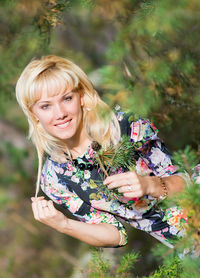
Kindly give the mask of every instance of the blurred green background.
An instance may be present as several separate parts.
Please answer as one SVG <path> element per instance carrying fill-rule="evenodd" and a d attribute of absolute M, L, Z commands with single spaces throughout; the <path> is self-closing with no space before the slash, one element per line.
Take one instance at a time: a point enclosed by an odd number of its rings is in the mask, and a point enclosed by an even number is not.
<path fill-rule="evenodd" d="M 188 144 L 199 155 L 200 129 L 199 121 L 200 111 L 200 82 L 199 78 L 200 66 L 200 4 L 199 0 L 151 0 L 147 1 L 125 0 L 73 0 L 69 1 L 49 0 L 0 0 L 0 168 L 0 278 L 41 278 L 88 277 L 87 272 L 91 251 L 89 246 L 67 236 L 60 234 L 37 222 L 33 218 L 30 197 L 34 195 L 37 166 L 37 161 L 35 151 L 32 145 L 26 138 L 28 130 L 27 122 L 15 100 L 15 84 L 21 72 L 31 59 L 43 55 L 54 54 L 68 58 L 76 63 L 86 72 L 101 96 L 113 108 L 117 103 L 126 111 L 132 111 L 137 115 L 151 119 L 160 131 L 160 136 L 165 142 L 171 152 L 182 149 Z M 113 263 L 113 267 L 124 253 L 133 249 L 140 252 L 140 259 L 136 264 L 133 277 L 141 277 L 149 274 L 160 264 L 153 256 L 150 250 L 157 242 L 144 233 L 128 227 L 129 243 L 126 247 L 115 249 L 107 248 L 103 251 Z"/>

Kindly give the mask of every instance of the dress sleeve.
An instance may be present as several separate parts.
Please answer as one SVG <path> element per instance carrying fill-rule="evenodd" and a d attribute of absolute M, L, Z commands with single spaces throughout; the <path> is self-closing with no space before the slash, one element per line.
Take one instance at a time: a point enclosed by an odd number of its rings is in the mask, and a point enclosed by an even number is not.
<path fill-rule="evenodd" d="M 77 194 L 66 189 L 66 186 L 61 184 L 56 174 L 62 172 L 62 168 L 57 166 L 51 161 L 47 159 L 43 167 L 41 179 L 41 188 L 44 193 L 54 202 L 60 205 L 64 208 L 69 210 L 72 215 L 73 215 L 81 221 L 90 224 L 96 224 L 107 223 L 112 225 L 116 227 L 120 234 L 120 241 L 119 246 L 124 246 L 127 242 L 127 235 L 126 230 L 122 223 L 113 215 L 109 213 L 95 209 L 84 202 Z"/>
<path fill-rule="evenodd" d="M 136 170 L 139 175 L 154 175 L 163 177 L 174 174 L 176 171 L 176 167 L 172 163 L 169 152 L 162 141 L 158 136 L 158 129 L 148 120 L 140 119 L 135 121 L 131 119 L 131 116 L 122 118 L 120 125 L 122 133 L 130 136 L 130 140 L 133 144 L 133 145 L 137 152 L 136 165 Z"/>
<path fill-rule="evenodd" d="M 200 184 L 200 164 L 199 164 L 194 168 L 192 177 L 197 184 Z"/>
<path fill-rule="evenodd" d="M 90 212 L 83 216 L 80 220 L 85 222 L 89 224 L 100 224 L 105 223 L 110 224 L 114 226 L 118 229 L 120 236 L 120 241 L 118 246 L 115 247 L 118 247 L 123 246 L 127 244 L 128 240 L 127 234 L 126 230 L 124 226 L 116 217 L 109 213 L 101 211 L 91 207 L 90 210 Z"/>

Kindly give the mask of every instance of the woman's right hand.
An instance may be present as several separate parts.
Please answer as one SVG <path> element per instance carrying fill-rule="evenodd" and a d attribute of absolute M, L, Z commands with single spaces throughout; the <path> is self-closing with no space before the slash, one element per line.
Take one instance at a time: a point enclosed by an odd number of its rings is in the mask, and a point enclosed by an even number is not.
<path fill-rule="evenodd" d="M 39 197 L 37 198 L 33 197 L 31 198 L 32 202 L 32 211 L 33 209 L 34 218 L 40 222 L 49 226 L 55 229 L 60 232 L 62 232 L 65 230 L 68 220 L 68 219 L 65 215 L 55 208 L 52 201 L 51 200 L 49 201 L 45 200 L 44 197 Z"/>
<path fill-rule="evenodd" d="M 34 217 L 37 220 L 55 229 L 60 232 L 73 237 L 93 246 L 117 246 L 121 240 L 119 231 L 116 227 L 111 224 L 106 223 L 94 224 L 90 224 L 71 219 L 68 219 L 65 215 L 55 208 L 52 201 L 48 201 L 43 198 L 45 197 L 41 197 L 35 198 L 31 198 L 32 202 L 32 206 Z"/>

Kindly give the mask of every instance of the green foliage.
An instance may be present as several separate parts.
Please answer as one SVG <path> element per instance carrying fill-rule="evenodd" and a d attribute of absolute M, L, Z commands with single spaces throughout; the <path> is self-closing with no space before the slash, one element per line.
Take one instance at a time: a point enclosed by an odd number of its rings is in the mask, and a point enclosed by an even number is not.
<path fill-rule="evenodd" d="M 107 186 L 103 184 L 104 179 L 114 172 L 116 172 L 122 168 L 126 168 L 130 170 L 135 170 L 135 164 L 136 156 L 138 156 L 136 149 L 138 147 L 137 142 L 135 143 L 129 141 L 129 136 L 123 135 L 121 141 L 116 145 L 115 146 L 111 146 L 105 149 L 100 146 L 97 142 L 93 141 L 93 143 L 97 143 L 98 144 L 100 148 L 99 149 L 95 149 L 95 144 L 93 147 L 94 150 L 97 151 L 94 157 L 95 161 L 96 164 L 101 168 L 102 172 L 102 177 L 101 181 L 95 181 L 91 180 L 90 182 L 90 186 L 93 187 L 97 187 L 99 191 L 99 194 L 103 193 L 107 196 L 108 200 L 113 200 L 123 195 L 122 193 L 119 193 L 117 189 L 110 190 Z M 131 115 L 130 118 L 132 117 Z"/>
<path fill-rule="evenodd" d="M 48 45 L 50 43 L 51 35 L 52 28 L 57 26 L 57 25 L 61 23 L 62 16 L 63 12 L 69 8 L 70 8 L 71 0 L 44 0 L 42 3 L 40 10 L 38 14 L 36 14 L 34 23 L 39 29 L 41 34 L 42 34 L 46 44 Z"/>
<path fill-rule="evenodd" d="M 182 263 L 183 269 L 181 276 L 181 278 L 197 278 L 199 277 L 200 263 L 200 258 L 192 258 L 192 259 L 188 257 L 186 257 L 183 261 Z"/>
<path fill-rule="evenodd" d="M 134 166 L 134 158 L 136 154 L 136 149 L 133 143 L 129 141 L 129 136 L 122 136 L 122 140 L 115 146 L 112 146 L 105 149 L 101 149 L 98 151 L 98 155 L 102 162 L 106 167 L 107 168 L 118 169 L 121 167 L 129 168 Z"/>
<path fill-rule="evenodd" d="M 112 105 L 119 101 L 121 105 L 127 108 L 142 117 L 152 117 L 156 125 L 163 127 L 162 131 L 166 134 L 166 128 L 170 127 L 180 134 L 180 141 L 183 147 L 187 139 L 185 135 L 193 131 L 190 141 L 198 145 L 200 130 L 196 119 L 199 115 L 199 99 L 198 95 L 199 87 L 199 68 L 197 64 L 200 56 L 200 48 L 198 40 L 198 33 L 200 29 L 200 24 L 198 18 L 200 8 L 198 0 L 190 1 L 176 1 L 176 7 L 174 7 L 174 2 L 170 0 L 164 1 L 152 0 L 150 1 L 144 1 L 138 8 L 133 1 L 129 1 L 128 9 L 132 8 L 136 13 L 128 13 L 127 6 L 123 6 L 123 16 L 116 26 L 117 32 L 114 40 L 111 42 L 107 52 L 107 60 L 108 66 L 101 67 L 101 73 L 103 77 L 103 87 L 110 90 L 111 95 L 106 98 Z M 178 135 L 172 133 L 167 137 L 173 147 Z M 190 124 L 183 124 L 186 117 L 192 124 L 192 129 Z M 184 126 L 184 135 L 181 136 L 182 128 Z M 123 92 L 124 98 L 121 97 L 120 92 Z"/>
<path fill-rule="evenodd" d="M 27 178 L 28 177 L 28 173 L 25 171 L 23 163 L 24 159 L 27 157 L 28 153 L 26 150 L 16 148 L 16 147 L 7 142 L 5 142 L 5 146 L 8 154 L 10 158 L 11 163 L 13 163 L 13 166 L 18 169 L 18 170 L 23 176 Z"/>
<path fill-rule="evenodd" d="M 131 273 L 138 258 L 138 254 L 134 253 L 134 252 L 126 254 L 122 257 L 118 265 L 112 266 L 110 262 L 103 256 L 103 254 L 102 250 L 96 250 L 92 251 L 92 258 L 89 264 L 88 276 L 86 277 L 93 278 L 118 278 L 122 277 L 127 278 L 132 277 Z"/>
<path fill-rule="evenodd" d="M 134 252 L 126 254 L 121 258 L 120 265 L 117 267 L 116 272 L 116 278 L 119 277 L 124 277 L 126 278 L 131 277 L 131 271 L 135 266 L 135 264 L 138 259 L 139 255 Z"/>
<path fill-rule="evenodd" d="M 149 278 L 168 278 L 166 277 L 175 278 L 179 278 L 183 277 L 181 275 L 183 271 L 183 268 L 181 260 L 177 257 L 175 257 L 173 261 L 170 264 L 166 265 L 164 264 L 161 266 L 159 268 L 154 274 L 149 276 Z"/>
<path fill-rule="evenodd" d="M 77 2 L 81 2 L 77 4 L 80 4 L 84 7 L 89 9 L 94 8 L 96 4 L 96 0 L 82 0 Z"/>
<path fill-rule="evenodd" d="M 174 154 L 174 158 L 180 168 L 192 174 L 192 169 L 197 162 L 195 151 L 200 141 L 199 108 L 200 101 L 199 90 L 200 85 L 199 75 L 200 46 L 199 41 L 200 25 L 199 16 L 200 4 L 199 0 L 177 0 L 175 5 L 173 0 L 151 0 L 147 1 L 127 0 L 117 0 L 113 1 L 101 0 L 76 0 L 72 1 L 56 0 L 29 0 L 7 0 L 1 1 L 0 12 L 1 43 L 0 48 L 0 116 L 25 132 L 27 128 L 15 100 L 14 93 L 14 86 L 19 75 L 27 63 L 34 57 L 51 53 L 67 57 L 76 62 L 85 70 L 96 73 L 100 81 L 96 87 L 106 101 L 112 106 L 118 103 L 127 110 L 131 110 L 137 115 L 154 119 L 155 125 L 161 128 L 162 133 L 171 149 L 182 149 L 187 145 L 184 151 L 178 151 Z M 72 267 L 77 268 L 81 262 L 74 263 L 74 256 L 83 256 L 87 248 L 84 244 L 83 252 L 79 254 L 81 247 L 79 242 L 65 236 L 62 237 L 45 227 L 32 221 L 32 214 L 29 198 L 34 190 L 34 181 L 28 178 L 23 164 L 28 157 L 26 151 L 16 149 L 11 144 L 6 144 L 0 165 L 0 180 L 2 188 L 0 192 L 1 222 L 1 247 L 0 256 L 1 274 L 2 278 L 19 277 L 61 277 L 70 276 L 72 272 Z M 150 277 L 179 277 L 184 278 L 199 277 L 200 260 L 185 256 L 181 263 L 174 257 L 174 250 L 170 253 L 160 245 L 159 250 L 159 263 L 164 256 L 163 266 Z M 199 229 L 199 185 L 193 183 L 175 201 L 187 209 L 190 223 L 188 234 L 192 239 L 178 242 L 175 251 L 179 253 L 199 239 L 198 233 Z M 97 253 L 90 270 L 91 277 L 130 277 L 134 276 L 129 267 L 135 264 L 135 257 L 128 254 L 121 260 L 121 264 L 113 267 L 103 256 Z M 149 260 L 141 267 L 140 272 L 148 271 Z M 137 240 L 132 241 L 138 245 L 143 244 L 143 239 Z M 95 267 L 98 260 L 98 269 Z"/>
<path fill-rule="evenodd" d="M 10 195 L 9 197 L 4 189 L 0 189 L 0 209 L 2 209 L 10 200 Z"/>
<path fill-rule="evenodd" d="M 174 164 L 179 166 L 179 171 L 185 172 L 184 171 L 191 175 L 192 173 L 192 169 L 198 164 L 198 160 L 197 153 L 193 150 L 191 146 L 186 146 L 184 150 L 180 150 L 176 152 L 174 152 L 172 157 Z"/>
<path fill-rule="evenodd" d="M 200 200 L 199 196 L 200 192 L 200 185 L 194 182 L 190 182 L 192 183 L 187 187 L 186 187 L 182 193 L 180 193 L 181 198 L 183 198 L 187 202 L 192 204 L 192 203 L 197 206 L 200 207 Z M 196 213 L 195 210 L 194 213 Z"/>
<path fill-rule="evenodd" d="M 108 277 L 110 276 L 107 276 L 109 271 L 110 265 L 108 261 L 104 259 L 102 255 L 102 251 L 98 250 L 99 251 L 92 251 L 92 258 L 90 263 L 89 278 Z"/>
<path fill-rule="evenodd" d="M 152 277 L 178 277 L 182 278 L 197 277 L 199 276 L 200 262 L 200 237 L 199 233 L 200 227 L 200 200 L 199 196 L 200 192 L 200 185 L 193 180 L 188 184 L 181 193 L 177 194 L 172 198 L 165 202 L 166 207 L 174 205 L 180 206 L 186 213 L 188 218 L 188 225 L 184 227 L 186 228 L 186 233 L 184 238 L 177 239 L 174 243 L 175 248 L 171 250 L 167 250 L 165 246 L 158 246 L 154 251 L 154 255 L 160 259 L 162 258 L 163 262 L 158 271 L 156 271 Z M 175 153 L 173 157 L 180 168 L 192 174 L 194 166 L 196 166 L 197 160 L 197 156 L 191 147 L 187 146 L 184 151 L 179 151 Z M 176 259 L 175 254 L 178 254 L 179 258 L 181 258 L 181 261 Z"/>

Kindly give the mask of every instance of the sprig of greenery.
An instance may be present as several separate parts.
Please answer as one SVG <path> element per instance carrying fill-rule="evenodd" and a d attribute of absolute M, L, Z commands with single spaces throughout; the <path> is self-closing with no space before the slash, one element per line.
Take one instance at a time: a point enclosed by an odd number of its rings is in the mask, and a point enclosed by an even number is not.
<path fill-rule="evenodd" d="M 134 267 L 137 260 L 138 260 L 139 254 L 137 254 L 134 252 L 130 253 L 128 253 L 123 256 L 121 260 L 120 264 L 116 270 L 116 278 L 120 278 L 122 277 L 126 278 L 131 277 L 130 274 L 131 274 L 130 272 Z"/>
<path fill-rule="evenodd" d="M 94 187 L 98 188 L 98 191 L 102 193 L 106 196 L 108 201 L 115 200 L 120 196 L 122 196 L 122 193 L 119 193 L 117 190 L 117 189 L 112 190 L 108 189 L 108 187 L 107 186 L 103 184 L 103 177 L 101 181 L 97 180 L 90 180 L 90 187 Z"/>
<path fill-rule="evenodd" d="M 181 261 L 178 257 L 175 257 L 171 263 L 167 265 L 163 265 L 159 267 L 159 269 L 152 275 L 148 277 L 150 278 L 168 278 L 166 277 L 175 278 L 180 278 L 182 273 L 183 269 Z"/>
<path fill-rule="evenodd" d="M 136 165 L 135 160 L 136 162 L 135 158 L 137 154 L 136 149 L 133 142 L 131 142 L 128 136 L 124 135 L 123 134 L 121 141 L 115 146 L 111 146 L 106 149 L 103 149 L 97 142 L 93 142 L 94 146 L 94 148 L 96 151 L 94 158 L 95 163 L 98 164 L 104 175 L 107 177 L 121 168 L 125 168 L 130 170 L 134 170 Z M 100 191 L 104 193 L 108 198 L 108 200 L 116 199 L 124 194 L 120 193 L 119 193 L 117 189 L 109 190 L 106 185 L 103 184 L 104 176 L 102 176 L 101 181 L 91 181 L 96 184 Z"/>
<path fill-rule="evenodd" d="M 97 153 L 97 154 L 103 164 L 108 168 L 114 168 L 118 169 L 122 167 L 127 168 L 131 167 L 135 165 L 135 161 L 134 159 L 137 154 L 136 148 L 134 147 L 134 143 L 131 142 L 129 136 L 123 135 L 121 140 L 120 143 L 115 146 L 111 146 L 106 149 L 102 149 L 102 147 Z"/>
<path fill-rule="evenodd" d="M 100 278 L 109 277 L 107 275 L 109 271 L 111 266 L 109 262 L 106 260 L 105 259 L 102 254 L 102 250 L 100 249 L 98 250 L 96 250 L 92 251 L 92 256 L 91 260 L 89 264 L 89 278 Z"/>
<path fill-rule="evenodd" d="M 132 277 L 131 272 L 131 271 L 134 267 L 135 263 L 137 260 L 139 255 L 134 252 L 128 253 L 123 256 L 118 264 L 118 265 L 113 267 L 111 264 L 105 257 L 102 249 L 93 248 L 92 253 L 91 259 L 89 263 L 89 267 L 87 277 L 92 278 L 128 278 Z"/>
<path fill-rule="evenodd" d="M 183 172 L 186 171 L 191 177 L 192 173 L 192 169 L 198 164 L 198 158 L 196 152 L 190 147 L 192 146 L 186 146 L 184 150 L 180 150 L 176 152 L 174 152 L 172 158 L 174 162 L 174 164 L 179 166 L 179 171 Z"/>

